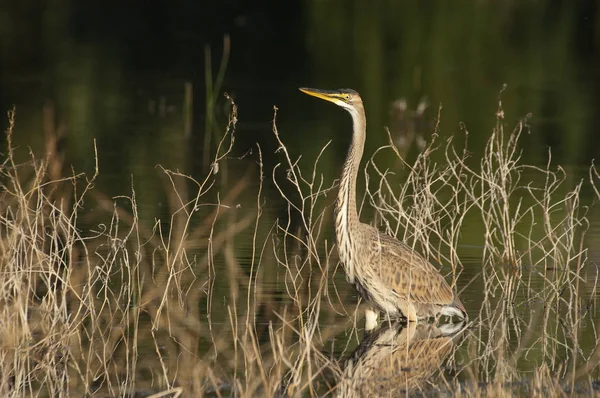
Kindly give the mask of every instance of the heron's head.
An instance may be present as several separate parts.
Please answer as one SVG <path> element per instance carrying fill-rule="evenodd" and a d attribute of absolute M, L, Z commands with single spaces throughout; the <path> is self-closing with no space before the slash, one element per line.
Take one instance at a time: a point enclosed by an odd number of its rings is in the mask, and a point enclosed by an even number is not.
<path fill-rule="evenodd" d="M 310 88 L 299 88 L 300 91 L 309 95 L 329 101 L 351 112 L 359 109 L 363 106 L 361 97 L 357 92 L 351 89 L 325 90 Z"/>

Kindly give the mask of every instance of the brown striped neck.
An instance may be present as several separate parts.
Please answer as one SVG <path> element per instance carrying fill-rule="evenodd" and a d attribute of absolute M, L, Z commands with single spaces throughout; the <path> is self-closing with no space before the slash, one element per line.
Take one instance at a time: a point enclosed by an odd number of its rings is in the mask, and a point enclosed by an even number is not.
<path fill-rule="evenodd" d="M 351 261 L 352 246 L 354 243 L 353 229 L 359 225 L 359 221 L 356 203 L 356 183 L 361 159 L 363 154 L 366 135 L 366 125 L 364 109 L 362 106 L 354 108 L 348 110 L 352 117 L 353 123 L 353 137 L 347 157 L 343 167 L 336 206 L 336 237 L 341 259 L 343 263 L 347 263 Z"/>

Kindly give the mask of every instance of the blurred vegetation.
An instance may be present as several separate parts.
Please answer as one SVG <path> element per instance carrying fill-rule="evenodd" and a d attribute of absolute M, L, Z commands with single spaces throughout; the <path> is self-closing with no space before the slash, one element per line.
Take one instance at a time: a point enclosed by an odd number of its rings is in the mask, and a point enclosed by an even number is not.
<path fill-rule="evenodd" d="M 352 83 L 365 99 L 371 132 L 378 132 L 388 122 L 386 112 L 391 102 L 402 95 L 415 105 L 421 96 L 428 96 L 435 112 L 439 103 L 443 106 L 441 132 L 447 136 L 458 132 L 460 122 L 464 122 L 470 132 L 469 140 L 471 149 L 481 149 L 488 137 L 490 115 L 495 112 L 496 98 L 503 84 L 509 84 L 503 97 L 507 114 L 517 118 L 532 112 L 535 133 L 524 145 L 528 158 L 543 163 L 547 157 L 547 148 L 550 144 L 560 163 L 575 164 L 586 163 L 595 156 L 593 127 L 598 122 L 596 115 L 598 78 L 593 71 L 598 68 L 597 7 L 588 3 L 528 1 L 519 2 L 463 1 L 394 2 L 390 1 L 378 2 L 376 6 L 359 1 L 324 1 L 310 1 L 307 30 L 313 70 L 318 71 L 315 84 L 319 86 L 337 86 Z M 374 149 L 387 139 L 383 134 L 371 134 L 369 142 Z M 328 125 L 322 129 L 334 130 Z"/>
<path fill-rule="evenodd" d="M 240 140 L 247 150 L 257 141 L 269 148 L 271 106 L 277 104 L 282 110 L 280 125 L 299 151 L 310 157 L 326 140 L 335 139 L 336 155 L 325 160 L 336 170 L 344 155 L 348 136 L 345 118 L 299 96 L 294 87 L 305 85 L 330 88 L 351 86 L 361 92 L 367 107 L 369 126 L 368 153 L 388 141 L 381 128 L 390 123 L 390 104 L 404 96 L 413 109 L 421 97 L 429 99 L 428 119 L 433 120 L 441 103 L 443 116 L 440 133 L 448 136 L 459 132 L 461 121 L 470 132 L 469 147 L 477 153 L 484 147 L 499 90 L 509 84 L 503 96 L 507 113 L 516 119 L 532 112 L 535 133 L 523 141 L 526 153 L 537 163 L 546 163 L 548 145 L 560 164 L 586 164 L 596 156 L 595 135 L 597 96 L 600 86 L 597 18 L 599 9 L 594 3 L 535 1 L 512 2 L 430 1 L 424 3 L 385 1 L 369 4 L 359 1 L 308 1 L 285 7 L 250 6 L 235 1 L 198 3 L 174 8 L 160 2 L 96 6 L 67 0 L 42 2 L 0 4 L 0 106 L 7 110 L 15 103 L 21 116 L 17 140 L 39 150 L 42 145 L 40 134 L 42 103 L 49 101 L 56 105 L 58 119 L 68 127 L 68 163 L 91 167 L 91 138 L 97 138 L 106 174 L 135 174 L 143 186 L 157 162 L 170 167 L 190 167 L 198 173 L 208 153 L 205 145 L 215 141 L 214 116 L 224 116 L 224 99 L 214 91 L 219 88 L 231 94 L 247 113 Z M 97 183 L 117 192 L 129 185 L 125 180 L 105 181 Z M 223 36 L 231 35 L 231 58 L 228 62 L 229 47 L 223 48 Z M 156 185 L 143 190 L 156 202 Z M 185 105 L 191 89 L 194 101 L 191 110 Z M 185 121 L 192 121 L 191 137 L 185 133 Z M 274 161 L 270 150 L 266 150 L 265 163 Z M 180 161 L 183 152 L 189 161 Z"/>

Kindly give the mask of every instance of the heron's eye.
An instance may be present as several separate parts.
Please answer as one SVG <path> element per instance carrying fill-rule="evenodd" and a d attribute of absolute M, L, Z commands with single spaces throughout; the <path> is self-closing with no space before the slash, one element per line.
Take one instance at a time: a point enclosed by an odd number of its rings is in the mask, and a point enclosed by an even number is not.
<path fill-rule="evenodd" d="M 350 94 L 346 94 L 345 97 L 345 99 L 349 101 L 351 99 L 351 95 Z"/>

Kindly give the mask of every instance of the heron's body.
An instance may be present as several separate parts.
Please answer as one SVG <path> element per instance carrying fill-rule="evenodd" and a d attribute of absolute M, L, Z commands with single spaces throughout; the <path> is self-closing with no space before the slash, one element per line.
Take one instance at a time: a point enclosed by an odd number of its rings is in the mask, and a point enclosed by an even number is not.
<path fill-rule="evenodd" d="M 367 224 L 361 223 L 358 216 L 356 202 L 356 182 L 361 158 L 363 154 L 366 135 L 366 120 L 362 100 L 357 92 L 347 89 L 331 91 L 312 89 L 300 89 L 306 93 L 333 102 L 347 110 L 353 118 L 353 135 L 351 144 L 341 177 L 335 215 L 336 241 L 340 259 L 349 282 L 354 285 L 364 299 L 377 311 L 392 317 L 405 317 L 409 322 L 439 314 L 456 315 L 462 318 L 466 317 L 465 309 L 448 284 L 435 267 L 409 246 Z M 367 329 L 372 328 L 374 319 L 371 314 L 371 322 L 367 317 Z"/>

